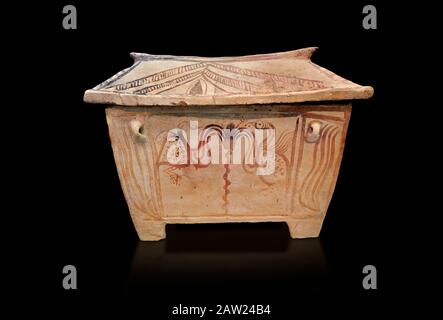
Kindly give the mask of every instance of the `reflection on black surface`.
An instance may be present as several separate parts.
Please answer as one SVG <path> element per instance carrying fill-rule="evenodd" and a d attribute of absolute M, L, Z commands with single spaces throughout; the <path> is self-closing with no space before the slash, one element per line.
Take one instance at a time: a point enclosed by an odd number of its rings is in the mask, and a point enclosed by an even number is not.
<path fill-rule="evenodd" d="M 159 242 L 139 242 L 134 255 L 129 280 L 128 294 L 140 296 L 144 294 L 151 295 L 154 291 L 169 296 L 184 296 L 196 295 L 200 297 L 205 295 L 240 296 L 284 295 L 287 290 L 296 293 L 299 289 L 305 295 L 310 292 L 327 290 L 331 284 L 328 275 L 328 269 L 320 239 L 310 239 L 296 240 L 290 239 L 286 225 L 277 223 L 267 224 L 254 224 L 181 225 L 167 226 L 167 239 Z"/>

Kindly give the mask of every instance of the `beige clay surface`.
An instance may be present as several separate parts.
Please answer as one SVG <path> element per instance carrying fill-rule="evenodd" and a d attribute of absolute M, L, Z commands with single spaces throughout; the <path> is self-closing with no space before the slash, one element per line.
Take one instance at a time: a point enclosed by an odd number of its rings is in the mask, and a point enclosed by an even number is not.
<path fill-rule="evenodd" d="M 288 52 L 240 57 L 211 58 L 160 56 L 133 53 L 134 65 L 85 93 L 85 102 L 107 104 L 106 114 L 116 165 L 129 210 L 140 239 L 145 240 L 158 240 L 165 237 L 165 223 L 205 223 L 282 221 L 287 222 L 291 236 L 295 238 L 318 237 L 332 196 L 339 171 L 351 109 L 351 100 L 371 97 L 374 89 L 352 83 L 311 62 L 310 57 L 315 47 Z M 250 130 L 253 140 L 258 130 L 271 129 L 276 134 L 270 147 L 274 150 L 271 174 L 257 174 L 261 164 L 247 163 L 243 157 L 241 163 L 204 163 L 200 160 L 192 160 L 188 143 L 176 156 L 185 156 L 185 163 L 171 164 L 169 153 L 175 142 L 170 139 L 171 129 L 183 131 L 187 137 L 191 136 L 190 123 L 198 123 L 199 141 L 197 152 L 205 152 L 209 140 L 201 136 L 206 128 L 216 133 L 212 139 L 226 140 L 223 134 L 224 130 Z M 234 152 L 231 145 L 229 156 Z"/>

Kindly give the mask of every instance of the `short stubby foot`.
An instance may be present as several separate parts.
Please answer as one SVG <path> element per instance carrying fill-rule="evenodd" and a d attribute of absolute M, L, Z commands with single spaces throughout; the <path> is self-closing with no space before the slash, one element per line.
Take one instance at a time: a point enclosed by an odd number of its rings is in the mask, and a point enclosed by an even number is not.
<path fill-rule="evenodd" d="M 314 238 L 319 236 L 323 221 L 323 219 L 317 219 L 296 220 L 290 221 L 286 221 L 288 226 L 291 238 L 295 239 L 298 238 Z"/>
<path fill-rule="evenodd" d="M 140 240 L 145 241 L 157 241 L 166 238 L 166 234 L 165 229 L 166 223 L 157 221 L 143 220 L 145 221 L 139 221 L 136 225 L 136 230 Z"/>

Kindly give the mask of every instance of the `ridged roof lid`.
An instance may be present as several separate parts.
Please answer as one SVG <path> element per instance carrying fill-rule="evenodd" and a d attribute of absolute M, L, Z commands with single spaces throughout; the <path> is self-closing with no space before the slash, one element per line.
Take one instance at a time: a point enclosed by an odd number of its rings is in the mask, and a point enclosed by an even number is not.
<path fill-rule="evenodd" d="M 131 53 L 135 63 L 130 67 L 123 70 L 94 88 L 85 92 L 84 101 L 91 103 L 96 103 L 129 106 L 143 106 L 162 105 L 166 106 L 183 105 L 235 105 L 281 103 L 293 103 L 297 102 L 360 99 L 372 97 L 373 87 L 361 86 L 343 78 L 311 62 L 310 57 L 317 48 L 307 48 L 298 50 L 278 53 L 233 57 L 214 58 L 158 55 Z"/>

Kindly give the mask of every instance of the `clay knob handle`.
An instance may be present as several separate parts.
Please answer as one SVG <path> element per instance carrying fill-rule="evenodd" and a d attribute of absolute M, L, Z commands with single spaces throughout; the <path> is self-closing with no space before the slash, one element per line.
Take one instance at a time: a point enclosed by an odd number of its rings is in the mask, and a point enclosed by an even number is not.
<path fill-rule="evenodd" d="M 306 137 L 307 142 L 312 143 L 314 143 L 318 141 L 320 137 L 320 135 L 321 123 L 317 121 L 314 121 L 310 123 L 307 130 Z"/>
<path fill-rule="evenodd" d="M 147 138 L 143 133 L 144 131 L 144 127 L 143 123 L 138 120 L 131 120 L 129 124 L 132 132 L 138 142 L 144 142 L 148 139 Z"/>

